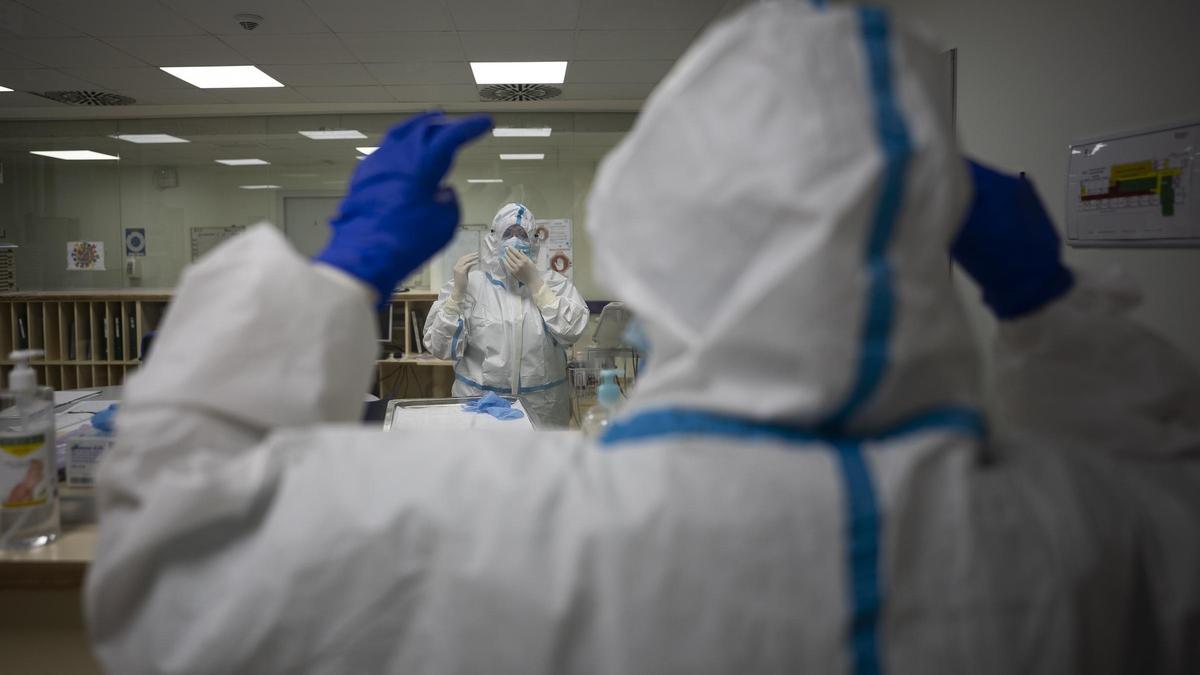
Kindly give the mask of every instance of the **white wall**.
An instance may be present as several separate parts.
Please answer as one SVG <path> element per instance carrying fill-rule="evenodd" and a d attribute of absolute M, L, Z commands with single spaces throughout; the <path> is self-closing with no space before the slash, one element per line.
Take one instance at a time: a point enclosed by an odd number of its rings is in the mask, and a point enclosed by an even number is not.
<path fill-rule="evenodd" d="M 1010 0 L 1002 3 L 979 0 L 883 0 L 899 15 L 927 26 L 945 46 L 958 48 L 958 121 L 965 151 L 1003 168 L 1028 172 L 1058 224 L 1064 222 L 1066 151 L 1069 142 L 1086 137 L 1183 121 L 1200 121 L 1200 3 L 1193 0 L 1145 0 L 1135 3 L 1113 0 Z M 1067 260 L 1078 269 L 1088 271 L 1120 266 L 1144 289 L 1145 302 L 1135 315 L 1174 342 L 1200 366 L 1200 248 L 1183 249 L 1067 249 Z M 977 326 L 986 338 L 994 328 L 976 306 Z"/>

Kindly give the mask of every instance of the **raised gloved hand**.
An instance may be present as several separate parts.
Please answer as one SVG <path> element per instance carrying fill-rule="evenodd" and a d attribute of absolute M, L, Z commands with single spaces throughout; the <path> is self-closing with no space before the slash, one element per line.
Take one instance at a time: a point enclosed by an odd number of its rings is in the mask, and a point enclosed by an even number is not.
<path fill-rule="evenodd" d="M 1062 264 L 1060 240 L 1049 217 L 1030 183 L 1025 178 L 1001 173 L 970 161 L 970 169 L 976 195 L 965 220 L 951 247 L 951 255 L 981 287 L 984 301 L 999 319 L 1014 319 L 1031 313 L 1066 293 L 1074 283 L 1072 273 Z"/>
<path fill-rule="evenodd" d="M 514 248 L 509 247 L 502 258 L 502 263 L 509 275 L 527 285 L 532 293 L 537 293 L 544 283 L 533 261 L 527 256 Z"/>
<path fill-rule="evenodd" d="M 380 303 L 386 302 L 398 282 L 416 269 L 451 240 L 459 219 L 458 199 L 450 188 L 440 186 L 459 148 L 491 128 L 489 116 L 475 116 L 453 121 L 438 112 L 428 112 L 414 117 L 389 131 L 379 149 L 362 161 L 351 180 L 348 193 L 331 225 L 333 232 L 325 248 L 315 259 L 340 269 L 368 284 L 378 293 Z"/>
<path fill-rule="evenodd" d="M 461 301 L 465 295 L 468 285 L 469 272 L 478 265 L 479 257 L 479 253 L 470 253 L 459 258 L 453 269 L 453 282 L 451 294 L 455 301 Z"/>

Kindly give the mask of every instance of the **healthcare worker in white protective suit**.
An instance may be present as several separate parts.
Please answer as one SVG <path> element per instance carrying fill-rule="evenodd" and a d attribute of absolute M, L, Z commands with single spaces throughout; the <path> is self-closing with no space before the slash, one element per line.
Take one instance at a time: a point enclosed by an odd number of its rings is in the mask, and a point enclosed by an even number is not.
<path fill-rule="evenodd" d="M 538 428 L 566 427 L 570 420 L 569 386 L 566 382 L 567 361 L 566 348 L 578 340 L 586 328 L 589 314 L 584 300 L 567 277 L 552 270 L 538 270 L 534 262 L 537 254 L 533 215 L 523 204 L 507 204 L 498 211 L 484 240 L 483 258 L 478 254 L 468 254 L 457 261 L 451 281 L 442 289 L 427 318 L 424 335 L 425 346 L 439 358 L 455 360 L 454 396 L 479 396 L 489 392 L 518 395 Z"/>
<path fill-rule="evenodd" d="M 601 280 L 643 318 L 651 355 L 636 390 L 600 445 L 569 432 L 390 433 L 354 426 L 375 355 L 373 303 L 451 238 L 458 216 L 452 193 L 438 187 L 456 147 L 486 129 L 487 120 L 419 116 L 393 132 L 357 170 L 330 242 L 316 264 L 297 255 L 275 229 L 258 226 L 186 271 L 149 363 L 132 379 L 116 421 L 118 442 L 100 468 L 100 540 L 86 584 L 86 611 L 97 655 L 111 673 L 1088 673 L 1197 673 L 1200 662 L 1200 376 L 1177 352 L 1123 315 L 1126 298 L 1071 273 L 1061 264 L 1058 237 L 1028 182 L 976 166 L 967 171 L 935 91 L 943 75 L 937 50 L 878 10 L 757 2 L 706 32 L 652 94 L 632 131 L 602 163 L 590 198 L 588 224 Z M 977 281 L 999 321 L 997 415 L 981 411 L 975 352 L 946 271 L 947 249 Z"/>

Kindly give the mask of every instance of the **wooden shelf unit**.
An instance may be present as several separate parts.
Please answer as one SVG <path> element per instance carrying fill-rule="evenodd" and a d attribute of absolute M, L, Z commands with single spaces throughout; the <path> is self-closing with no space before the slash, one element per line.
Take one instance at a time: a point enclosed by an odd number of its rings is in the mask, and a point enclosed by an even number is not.
<path fill-rule="evenodd" d="M 7 355 L 15 349 L 40 349 L 46 354 L 32 363 L 40 383 L 60 390 L 122 384 L 126 376 L 140 364 L 140 346 L 143 335 L 159 326 L 171 296 L 169 291 L 138 290 L 13 292 L 0 294 L 0 386 L 7 386 L 7 376 L 13 366 Z"/>
<path fill-rule="evenodd" d="M 171 290 L 125 290 L 13 292 L 0 294 L 0 388 L 6 387 L 12 364 L 7 355 L 15 349 L 41 349 L 46 356 L 32 362 L 40 383 L 58 390 L 118 385 L 141 364 L 140 344 L 145 333 L 158 328 L 172 297 Z M 437 294 L 428 292 L 406 292 L 393 294 L 393 340 L 382 345 L 383 357 L 377 362 L 375 390 L 381 397 L 394 390 L 393 396 L 425 398 L 438 394 L 449 396 L 453 362 L 419 357 L 419 335 Z M 414 313 L 418 325 L 413 332 Z"/>

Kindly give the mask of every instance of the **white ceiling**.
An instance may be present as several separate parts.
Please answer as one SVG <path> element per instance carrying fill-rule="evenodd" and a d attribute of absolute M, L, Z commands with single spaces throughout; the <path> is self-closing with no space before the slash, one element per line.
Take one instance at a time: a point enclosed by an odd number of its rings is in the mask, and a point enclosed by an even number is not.
<path fill-rule="evenodd" d="M 42 118 L 310 112 L 377 112 L 439 106 L 449 110 L 504 109 L 525 110 L 635 110 L 704 26 L 746 0 L 0 0 L 0 84 L 18 91 L 0 95 L 0 118 Z M 466 62 L 473 60 L 568 60 L 570 64 L 560 100 L 531 104 L 481 103 Z M 201 90 L 159 71 L 160 66 L 255 64 L 287 86 L 282 89 Z M 118 92 L 138 100 L 132 108 L 84 108 L 55 103 L 23 92 L 84 89 Z M 253 33 L 242 30 L 232 17 L 240 12 L 263 15 L 263 23 Z"/>

